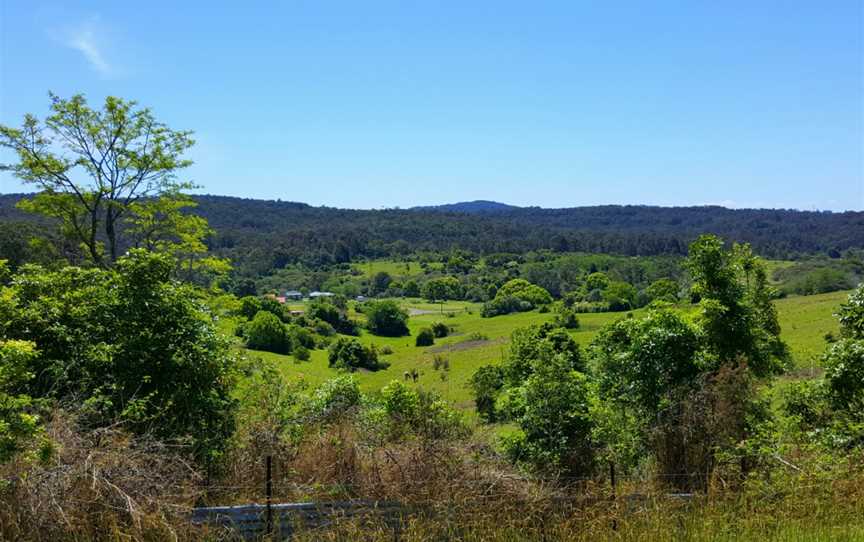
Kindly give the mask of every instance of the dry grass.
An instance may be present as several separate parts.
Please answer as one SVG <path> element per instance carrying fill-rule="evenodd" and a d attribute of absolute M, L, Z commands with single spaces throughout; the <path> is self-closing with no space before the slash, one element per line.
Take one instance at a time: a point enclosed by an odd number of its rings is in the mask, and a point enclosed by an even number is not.
<path fill-rule="evenodd" d="M 48 435 L 57 445 L 57 453 L 45 464 L 25 456 L 0 467 L 0 537 L 5 540 L 114 540 L 124 538 L 140 540 L 166 540 L 183 538 L 188 527 L 183 519 L 199 494 L 200 474 L 174 449 L 148 438 L 133 438 L 116 427 L 82 432 L 71 417 L 58 410 L 47 427 Z"/>
<path fill-rule="evenodd" d="M 297 540 L 394 540 L 394 534 L 402 541 L 451 540 L 486 541 L 581 540 L 854 540 L 864 538 L 864 461 L 857 457 L 833 466 L 817 456 L 805 454 L 791 458 L 797 468 L 783 467 L 755 476 L 732 491 L 713 481 L 705 494 L 691 499 L 669 498 L 660 484 L 624 476 L 614 499 L 604 478 L 567 483 L 531 479 L 502 464 L 483 446 L 471 440 L 437 441 L 417 438 L 402 442 L 372 442 L 353 418 L 312 428 L 300 442 L 274 441 L 264 425 L 243 434 L 219 474 L 204 476 L 172 449 L 148 439 L 132 438 L 119 429 L 80 431 L 70 418 L 58 413 L 48 427 L 59 448 L 54 460 L 45 465 L 23 460 L 3 466 L 0 474 L 6 482 L 0 493 L 0 537 L 4 540 L 215 540 L 227 535 L 190 527 L 188 513 L 194 504 L 220 505 L 263 501 L 264 472 L 261 454 L 272 453 L 275 459 L 274 488 L 276 501 L 364 499 L 401 502 L 404 510 L 401 530 L 381 521 L 341 521 L 326 530 L 299 532 Z"/>

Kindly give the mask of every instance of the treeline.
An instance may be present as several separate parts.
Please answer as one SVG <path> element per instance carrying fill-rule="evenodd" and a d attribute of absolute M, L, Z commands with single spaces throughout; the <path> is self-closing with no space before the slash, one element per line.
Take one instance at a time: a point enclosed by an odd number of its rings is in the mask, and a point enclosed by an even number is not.
<path fill-rule="evenodd" d="M 212 251 L 232 259 L 243 274 L 254 276 L 295 263 L 318 265 L 353 261 L 359 258 L 402 256 L 420 251 L 448 251 L 455 248 L 482 254 L 548 249 L 559 252 L 589 252 L 639 256 L 667 254 L 685 255 L 689 243 L 702 233 L 712 233 L 734 242 L 748 242 L 763 258 L 790 259 L 805 254 L 839 254 L 848 249 L 864 246 L 864 212 L 833 213 L 786 210 L 732 210 L 714 206 L 690 207 L 603 206 L 556 209 L 523 208 L 483 214 L 454 213 L 429 210 L 352 210 L 310 206 L 302 203 L 245 199 L 210 195 L 193 197 L 198 205 L 193 212 L 207 219 L 215 231 L 208 241 Z M 0 221 L 30 222 L 31 216 L 14 208 L 23 195 L 0 195 Z"/>

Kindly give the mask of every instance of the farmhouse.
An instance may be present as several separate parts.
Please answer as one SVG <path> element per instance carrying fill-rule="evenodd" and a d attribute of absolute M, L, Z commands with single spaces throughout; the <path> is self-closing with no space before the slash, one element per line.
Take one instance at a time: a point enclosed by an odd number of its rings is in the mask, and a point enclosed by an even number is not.
<path fill-rule="evenodd" d="M 288 300 L 302 300 L 303 296 L 302 292 L 294 290 L 289 290 L 285 292 L 284 298 Z"/>

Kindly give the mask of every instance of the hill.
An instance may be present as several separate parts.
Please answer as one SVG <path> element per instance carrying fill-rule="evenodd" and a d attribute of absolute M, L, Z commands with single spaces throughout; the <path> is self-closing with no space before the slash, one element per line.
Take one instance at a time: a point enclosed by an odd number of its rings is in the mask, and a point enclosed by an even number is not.
<path fill-rule="evenodd" d="M 463 213 L 471 214 L 484 213 L 492 213 L 501 212 L 519 209 L 520 207 L 493 201 L 485 200 L 474 200 L 474 201 L 445 204 L 434 206 L 420 206 L 412 207 L 411 210 L 418 211 L 437 211 Z"/>
<path fill-rule="evenodd" d="M 864 247 L 864 212 L 822 212 L 764 209 L 730 209 L 714 206 L 686 207 L 628 206 L 611 205 L 557 209 L 510 208 L 489 212 L 456 212 L 445 209 L 416 209 L 354 210 L 311 206 L 304 203 L 199 195 L 195 212 L 208 219 L 216 234 L 210 239 L 211 250 L 231 258 L 250 274 L 260 274 L 294 261 L 314 265 L 348 262 L 360 258 L 399 256 L 418 251 L 448 251 L 459 249 L 485 254 L 506 252 L 519 253 L 544 249 L 562 252 L 590 252 L 635 256 L 686 253 L 687 244 L 702 233 L 715 233 L 728 241 L 749 242 L 761 256 L 785 260 L 802 254 L 829 253 Z M 34 218 L 13 207 L 23 194 L 0 195 L 0 223 L 34 222 Z M 497 208 L 501 205 L 489 202 L 469 202 L 466 209 Z"/>

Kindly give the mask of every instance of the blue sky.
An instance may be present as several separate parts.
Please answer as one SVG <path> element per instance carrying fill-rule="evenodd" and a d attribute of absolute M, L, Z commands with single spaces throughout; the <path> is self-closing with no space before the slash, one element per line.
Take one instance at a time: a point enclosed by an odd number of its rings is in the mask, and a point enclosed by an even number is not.
<path fill-rule="evenodd" d="M 861 1 L 625 2 L 392 1 L 98 2 L 0 1 L 0 123 L 18 125 L 24 113 L 46 114 L 49 90 L 65 96 L 82 91 L 95 103 L 112 94 L 139 101 L 174 129 L 194 129 L 198 143 L 190 155 L 197 163 L 185 173 L 210 193 L 300 201 L 344 207 L 373 208 L 490 199 L 516 204 L 555 207 L 613 203 L 864 210 L 864 63 Z M 21 191 L 20 182 L 0 173 L 0 192 Z"/>

